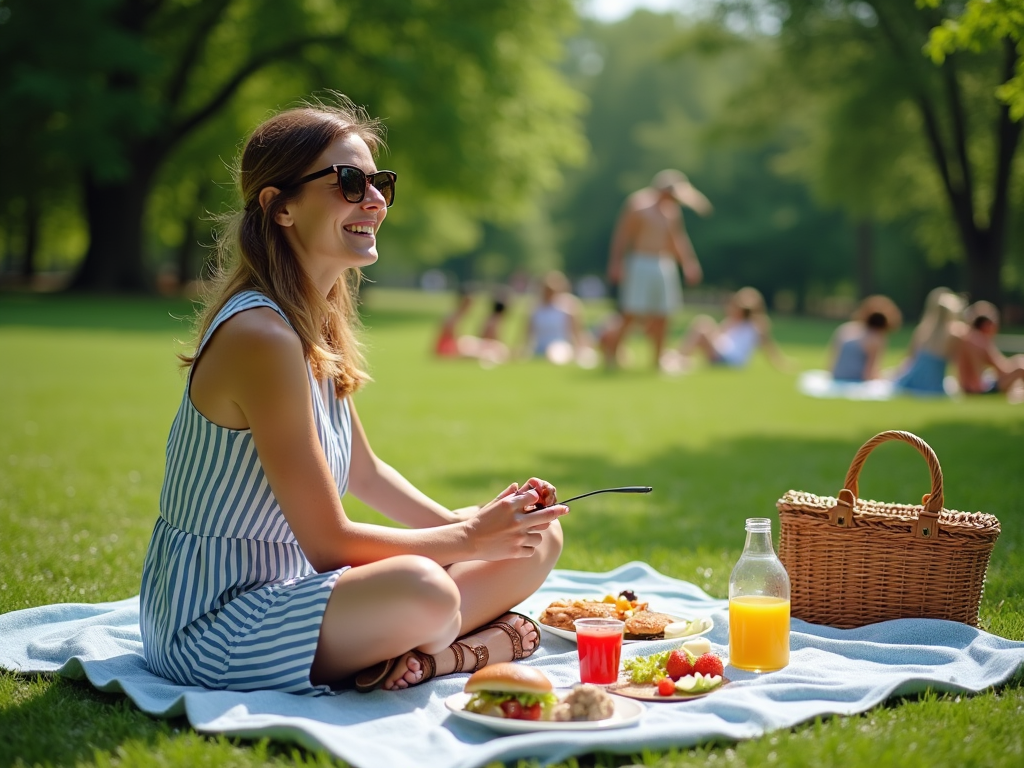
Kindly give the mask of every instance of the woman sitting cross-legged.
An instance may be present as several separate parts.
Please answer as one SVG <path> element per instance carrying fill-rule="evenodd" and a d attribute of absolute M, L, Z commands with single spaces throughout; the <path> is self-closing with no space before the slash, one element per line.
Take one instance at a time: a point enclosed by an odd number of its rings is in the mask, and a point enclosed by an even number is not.
<path fill-rule="evenodd" d="M 378 124 L 340 95 L 335 105 L 316 104 L 283 112 L 261 124 L 247 141 L 237 173 L 242 206 L 218 244 L 227 260 L 199 317 L 197 346 L 183 360 L 188 374 L 184 396 L 170 433 L 160 511 L 145 560 L 141 592 L 143 652 L 151 670 L 180 684 L 239 690 L 273 689 L 303 694 L 325 693 L 336 687 L 403 689 L 442 675 L 529 656 L 539 646 L 539 626 L 511 609 L 539 587 L 557 561 L 563 543 L 558 518 L 568 512 L 550 483 L 537 478 L 509 485 L 484 506 L 451 511 L 426 496 L 372 451 L 352 398 L 368 380 L 360 350 L 353 294 L 362 269 L 378 259 L 376 235 L 395 199 L 396 173 L 376 168 L 375 152 L 381 145 Z M 347 491 L 405 528 L 356 523 L 347 517 L 341 498 Z"/>

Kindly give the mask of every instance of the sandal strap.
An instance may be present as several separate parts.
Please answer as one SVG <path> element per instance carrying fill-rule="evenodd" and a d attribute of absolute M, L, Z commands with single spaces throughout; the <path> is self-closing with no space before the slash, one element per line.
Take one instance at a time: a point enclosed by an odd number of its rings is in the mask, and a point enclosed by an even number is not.
<path fill-rule="evenodd" d="M 465 655 L 462 649 L 462 644 L 455 640 L 449 647 L 452 650 L 455 657 L 455 664 L 454 673 L 460 673 L 463 671 L 465 659 Z"/>
<path fill-rule="evenodd" d="M 489 658 L 489 651 L 486 645 L 481 644 L 473 646 L 456 639 L 455 643 L 466 648 L 474 654 L 475 658 L 475 665 L 470 669 L 465 671 L 475 672 L 488 664 Z"/>
<path fill-rule="evenodd" d="M 511 642 L 513 650 L 513 660 L 518 661 L 524 657 L 524 651 L 522 643 L 522 637 L 518 631 L 511 625 L 506 622 L 497 621 L 487 625 L 487 628 L 497 628 L 503 631 L 509 638 Z"/>

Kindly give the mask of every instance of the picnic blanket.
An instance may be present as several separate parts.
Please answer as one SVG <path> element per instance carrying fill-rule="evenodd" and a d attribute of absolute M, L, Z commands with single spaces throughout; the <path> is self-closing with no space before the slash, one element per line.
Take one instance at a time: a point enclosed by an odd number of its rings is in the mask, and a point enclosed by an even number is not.
<path fill-rule="evenodd" d="M 740 740 L 822 716 L 859 713 L 893 696 L 912 694 L 931 688 L 941 691 L 977 692 L 1005 681 L 1024 666 L 1024 645 L 954 622 L 907 618 L 846 631 L 792 621 L 791 664 L 781 671 L 760 676 L 726 667 L 731 684 L 699 700 L 650 704 L 637 726 L 610 731 L 526 733 L 503 736 L 450 715 L 443 700 L 462 690 L 467 674 L 444 677 L 400 693 L 380 691 L 365 695 L 348 691 L 320 698 L 272 692 L 237 693 L 176 685 L 148 672 L 141 654 L 137 598 L 102 604 L 61 604 L 18 611 L 0 616 L 0 667 L 23 672 L 52 672 L 89 682 L 105 692 L 123 692 L 143 711 L 161 717 L 185 715 L 196 731 L 293 741 L 310 748 L 322 748 L 358 767 L 476 768 L 490 762 L 534 758 L 543 764 L 590 752 L 639 753 L 645 748 L 682 747 L 713 739 Z M 718 654 L 727 653 L 728 617 L 725 601 L 711 598 L 694 585 L 659 574 L 646 564 L 633 562 L 605 574 L 557 570 L 520 609 L 535 616 L 554 598 L 600 596 L 630 588 L 655 609 L 685 617 L 710 614 L 715 624 L 708 636 Z M 547 634 L 537 652 L 526 663 L 542 668 L 560 688 L 579 681 L 575 643 Z M 675 640 L 625 645 L 623 656 L 644 655 L 679 645 Z"/>
<path fill-rule="evenodd" d="M 833 379 L 830 372 L 822 370 L 806 370 L 799 375 L 797 383 L 798 391 L 805 395 L 821 399 L 876 400 L 889 400 L 897 393 L 894 383 L 889 380 L 878 379 L 859 382 L 837 381 Z"/>

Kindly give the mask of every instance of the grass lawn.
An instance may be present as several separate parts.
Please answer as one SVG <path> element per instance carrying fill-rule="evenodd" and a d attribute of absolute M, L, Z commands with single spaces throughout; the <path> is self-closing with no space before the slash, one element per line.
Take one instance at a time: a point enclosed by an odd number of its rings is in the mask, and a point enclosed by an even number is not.
<path fill-rule="evenodd" d="M 759 357 L 746 372 L 703 368 L 674 379 L 648 371 L 646 346 L 633 340 L 634 366 L 618 372 L 551 367 L 533 360 L 487 370 L 470 361 L 436 361 L 429 354 L 437 321 L 450 306 L 446 297 L 370 288 L 366 294 L 367 346 L 375 380 L 355 400 L 376 452 L 432 496 L 453 507 L 488 500 L 509 482 L 538 474 L 557 484 L 563 497 L 608 485 L 654 485 L 650 496 L 597 496 L 580 503 L 563 522 L 567 540 L 560 567 L 603 571 L 635 558 L 724 598 L 731 568 L 742 547 L 744 518 L 769 515 L 778 536 L 775 500 L 790 488 L 835 495 L 858 446 L 876 432 L 899 427 L 921 435 L 943 463 L 947 508 L 997 514 L 1004 530 L 994 550 L 981 613 L 987 631 L 1024 641 L 1024 408 L 993 397 L 954 401 L 900 399 L 887 402 L 817 401 L 799 396 L 794 375 L 778 373 Z M 176 339 L 188 338 L 188 303 L 1 294 L 0 299 L 0 613 L 49 603 L 114 601 L 137 593 L 142 562 L 157 509 L 167 431 L 182 396 L 183 378 L 175 363 Z M 580 764 L 686 766 L 717 762 L 731 765 L 1020 766 L 1024 760 L 1024 676 L 1001 688 L 973 697 L 933 695 L 892 701 L 861 716 L 823 719 L 755 740 L 628 757 L 588 756 Z M 182 720 L 151 720 L 121 696 L 102 694 L 81 683 L 0 673 L 0 765 L 331 765 L 329 757 L 284 745 L 200 736 Z M 929 490 L 927 465 L 909 446 L 889 444 L 872 454 L 860 479 L 863 497 L 913 503 Z M 780 345 L 805 368 L 821 367 L 832 323 L 782 319 L 775 324 Z M 346 498 L 346 510 L 360 520 L 380 520 L 373 512 Z M 897 362 L 907 334 L 895 337 L 890 363 Z"/>

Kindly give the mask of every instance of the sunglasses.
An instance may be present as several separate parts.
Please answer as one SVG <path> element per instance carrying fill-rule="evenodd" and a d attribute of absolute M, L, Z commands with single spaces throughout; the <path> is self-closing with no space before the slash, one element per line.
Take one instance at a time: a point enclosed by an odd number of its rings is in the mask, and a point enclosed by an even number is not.
<path fill-rule="evenodd" d="M 292 187 L 297 187 L 310 181 L 327 176 L 332 173 L 336 173 L 338 185 L 346 201 L 353 203 L 358 203 L 364 201 L 367 185 L 371 185 L 379 191 L 389 208 L 394 202 L 397 173 L 386 170 L 368 174 L 356 166 L 336 164 L 300 178 Z"/>

